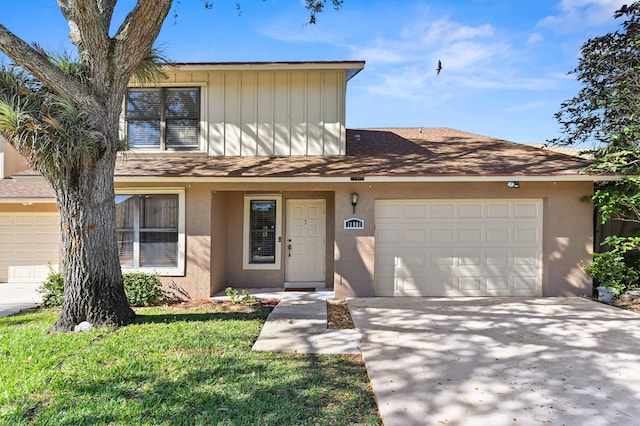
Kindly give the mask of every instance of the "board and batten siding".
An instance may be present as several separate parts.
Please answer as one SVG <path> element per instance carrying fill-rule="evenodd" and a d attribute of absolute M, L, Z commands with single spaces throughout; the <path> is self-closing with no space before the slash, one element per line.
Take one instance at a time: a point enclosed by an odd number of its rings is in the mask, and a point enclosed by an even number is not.
<path fill-rule="evenodd" d="M 208 141 L 208 154 L 214 156 L 250 156 L 345 155 L 345 107 L 346 75 L 344 70 L 258 70 L 254 71 L 218 71 L 205 73 L 207 87 Z M 176 82 L 185 81 L 187 76 L 176 75 Z"/>

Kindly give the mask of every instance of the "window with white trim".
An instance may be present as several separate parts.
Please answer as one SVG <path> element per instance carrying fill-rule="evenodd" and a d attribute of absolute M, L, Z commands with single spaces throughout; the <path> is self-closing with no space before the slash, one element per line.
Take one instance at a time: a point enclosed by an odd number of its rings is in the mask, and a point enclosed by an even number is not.
<path fill-rule="evenodd" d="M 201 93 L 200 87 L 158 87 L 154 88 L 128 88 L 125 106 L 126 134 L 129 147 L 134 149 L 149 150 L 200 150 Z"/>
<path fill-rule="evenodd" d="M 157 189 L 153 188 L 144 190 L 126 190 L 118 191 L 115 198 L 116 204 L 116 225 L 117 241 L 121 266 L 123 270 L 153 271 L 163 275 L 184 275 L 184 242 L 185 238 L 184 227 L 184 190 Z"/>
<path fill-rule="evenodd" d="M 243 250 L 243 269 L 280 269 L 281 235 L 281 195 L 246 195 L 244 201 L 244 227 Z"/>

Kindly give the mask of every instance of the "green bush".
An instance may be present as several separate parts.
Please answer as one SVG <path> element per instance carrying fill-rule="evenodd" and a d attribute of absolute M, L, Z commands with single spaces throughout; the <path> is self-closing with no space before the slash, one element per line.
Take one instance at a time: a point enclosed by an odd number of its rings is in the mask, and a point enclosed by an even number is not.
<path fill-rule="evenodd" d="M 625 264 L 623 256 L 615 252 L 605 252 L 601 253 L 592 253 L 593 261 L 591 265 L 584 267 L 586 273 L 593 278 L 595 286 L 611 287 L 615 288 L 618 295 L 624 293 L 626 289 L 634 285 L 637 280 L 638 275 L 637 271 Z"/>
<path fill-rule="evenodd" d="M 123 273 L 123 280 L 126 297 L 130 305 L 136 307 L 156 305 L 167 298 L 165 293 L 162 289 L 162 285 L 158 276 L 154 274 L 142 273 Z M 42 294 L 43 300 L 43 307 L 49 308 L 62 306 L 64 298 L 64 278 L 62 272 L 57 272 L 49 265 L 50 272 L 40 288 L 37 290 Z"/>
<path fill-rule="evenodd" d="M 47 277 L 38 291 L 42 295 L 43 301 L 42 306 L 46 308 L 59 307 L 62 305 L 64 298 L 64 280 L 62 272 L 56 272 L 50 263 L 49 266 L 49 273 Z"/>
<path fill-rule="evenodd" d="M 617 295 L 624 293 L 629 288 L 637 287 L 640 275 L 639 270 L 638 258 L 635 253 L 640 243 L 640 237 L 627 237 L 609 236 L 604 240 L 603 244 L 609 248 L 609 251 L 598 253 L 592 253 L 593 261 L 591 265 L 581 264 L 587 274 L 593 278 L 595 286 L 613 287 Z"/>
<path fill-rule="evenodd" d="M 130 305 L 138 307 L 143 306 L 150 306 L 155 305 L 161 302 L 166 298 L 165 293 L 162 289 L 162 285 L 158 275 L 145 273 L 134 272 L 123 274 L 123 279 L 125 292 Z"/>

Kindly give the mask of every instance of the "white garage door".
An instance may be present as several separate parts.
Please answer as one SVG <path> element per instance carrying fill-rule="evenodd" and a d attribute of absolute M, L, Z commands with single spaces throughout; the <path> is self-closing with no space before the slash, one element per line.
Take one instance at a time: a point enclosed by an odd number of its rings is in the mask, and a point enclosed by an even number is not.
<path fill-rule="evenodd" d="M 541 296 L 542 269 L 542 200 L 386 200 L 376 202 L 375 258 L 375 295 L 386 296 Z"/>
<path fill-rule="evenodd" d="M 0 213 L 0 282 L 41 282 L 47 275 L 49 271 L 48 266 L 49 262 L 57 266 L 59 261 L 60 231 L 58 213 L 36 213 L 32 214 L 16 213 Z"/>

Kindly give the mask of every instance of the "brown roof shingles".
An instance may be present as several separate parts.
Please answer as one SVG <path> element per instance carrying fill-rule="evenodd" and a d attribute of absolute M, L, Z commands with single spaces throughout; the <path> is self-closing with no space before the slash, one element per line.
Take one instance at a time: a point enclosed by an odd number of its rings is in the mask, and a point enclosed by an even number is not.
<path fill-rule="evenodd" d="M 387 129 L 355 129 L 347 131 L 347 147 L 345 156 L 239 157 L 189 157 L 147 156 L 131 154 L 117 164 L 116 175 L 123 177 L 151 176 L 164 177 L 302 177 L 383 176 L 393 177 L 408 176 L 552 176 L 575 175 L 588 164 L 581 159 L 520 144 L 445 128 L 391 128 Z"/>
<path fill-rule="evenodd" d="M 11 179 L 0 179 L 0 199 L 7 199 L 19 201 L 24 200 L 47 199 L 54 200 L 54 193 L 48 182 L 42 179 L 23 181 Z"/>
<path fill-rule="evenodd" d="M 420 177 L 539 176 L 576 176 L 587 164 L 586 160 L 530 146 L 445 128 L 383 128 L 377 129 L 353 129 L 347 131 L 347 147 L 345 156 L 239 157 L 180 156 L 147 156 L 131 153 L 117 161 L 115 177 L 192 177 L 254 177 L 349 177 L 353 176 Z M 39 198 L 53 198 L 53 193 L 46 181 L 0 179 L 0 199 Z M 24 176 L 34 174 L 28 170 Z"/>

